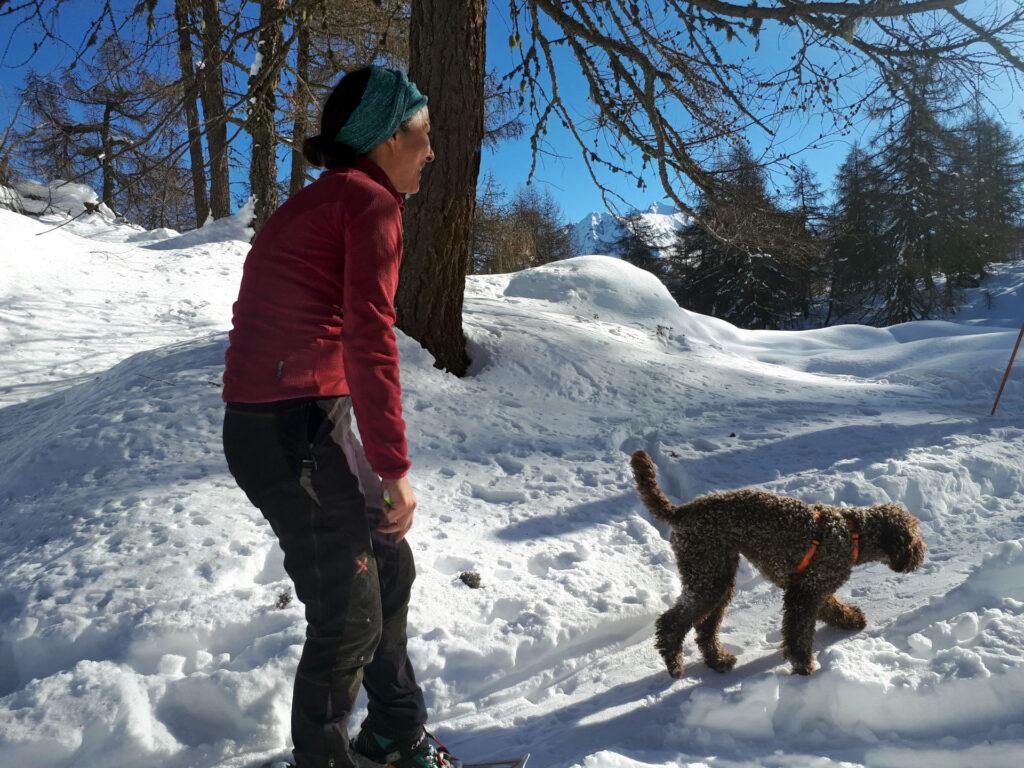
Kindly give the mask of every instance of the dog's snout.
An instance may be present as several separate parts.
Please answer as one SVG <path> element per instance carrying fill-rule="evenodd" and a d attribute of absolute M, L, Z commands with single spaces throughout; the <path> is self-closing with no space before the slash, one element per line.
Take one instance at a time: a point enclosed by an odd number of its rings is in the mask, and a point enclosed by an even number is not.
<path fill-rule="evenodd" d="M 906 555 L 892 562 L 891 566 L 893 570 L 899 573 L 909 573 L 915 571 L 924 563 L 926 548 L 922 543 L 916 543 L 911 548 Z"/>

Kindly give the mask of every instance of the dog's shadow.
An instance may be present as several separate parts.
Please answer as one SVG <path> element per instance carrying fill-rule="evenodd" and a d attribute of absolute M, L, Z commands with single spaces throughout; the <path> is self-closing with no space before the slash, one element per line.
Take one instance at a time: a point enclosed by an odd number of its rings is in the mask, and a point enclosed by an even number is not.
<path fill-rule="evenodd" d="M 530 768 L 580 764 L 587 757 L 606 749 L 650 763 L 652 747 L 665 743 L 665 729 L 682 729 L 681 713 L 694 695 L 706 692 L 726 696 L 728 689 L 759 681 L 772 674 L 780 675 L 781 684 L 796 694 L 814 678 L 790 674 L 788 662 L 783 659 L 781 649 L 777 648 L 744 662 L 743 647 L 725 642 L 731 650 L 740 654 L 737 666 L 728 673 L 715 672 L 703 663 L 690 637 L 686 645 L 688 663 L 686 676 L 678 680 L 671 678 L 664 669 L 629 682 L 619 684 L 556 711 L 518 718 L 512 727 L 492 726 L 471 731 L 449 730 L 441 724 L 437 730 L 442 740 L 451 745 L 455 753 L 473 761 L 499 758 L 531 752 Z M 817 633 L 815 647 L 818 654 L 838 642 L 857 633 L 822 626 Z M 735 744 L 735 758 L 750 758 L 749 744 L 740 741 Z M 728 760 L 730 739 L 716 745 L 716 754 Z"/>
<path fill-rule="evenodd" d="M 546 515 L 534 515 L 511 524 L 497 531 L 495 535 L 498 539 L 513 542 L 534 540 L 559 536 L 592 527 L 608 521 L 623 519 L 631 511 L 638 507 L 638 499 L 635 492 L 631 491 L 600 499 L 559 508 L 554 513 Z"/>
<path fill-rule="evenodd" d="M 512 727 L 494 726 L 471 731 L 438 729 L 438 735 L 459 754 L 474 761 L 500 758 L 530 752 L 530 768 L 552 766 L 581 765 L 588 757 L 605 750 L 649 762 L 651 746 L 665 742 L 666 729 L 681 729 L 680 714 L 694 694 L 704 691 L 725 695 L 727 689 L 762 677 L 783 664 L 781 651 L 776 650 L 753 659 L 747 665 L 740 662 L 732 672 L 720 674 L 705 666 L 696 655 L 683 680 L 674 680 L 664 669 L 631 682 L 614 686 L 559 710 L 516 720 Z M 737 742 L 735 757 L 750 756 L 749 749 Z"/>
<path fill-rule="evenodd" d="M 468 762 L 507 758 L 529 752 L 531 756 L 529 768 L 580 764 L 588 757 L 605 749 L 643 761 L 650 761 L 652 749 L 665 742 L 666 729 L 683 729 L 679 714 L 694 694 L 705 692 L 721 694 L 742 684 L 757 682 L 780 666 L 784 685 L 791 679 L 797 686 L 814 678 L 790 677 L 779 648 L 745 662 L 742 654 L 732 672 L 718 673 L 703 664 L 691 639 L 685 645 L 689 663 L 686 676 L 680 680 L 672 679 L 663 669 L 633 681 L 619 684 L 555 711 L 515 719 L 511 727 L 493 726 L 473 730 L 451 729 L 440 723 L 430 729 L 458 755 Z M 726 739 L 716 745 L 716 754 L 723 759 L 750 759 L 750 743 Z M 823 626 L 818 632 L 815 647 L 818 652 L 854 634 Z M 243 768 L 263 768 L 265 759 L 245 763 Z M 726 642 L 731 651 L 743 654 L 743 647 Z M 276 758 L 282 760 L 291 756 L 283 752 Z"/>

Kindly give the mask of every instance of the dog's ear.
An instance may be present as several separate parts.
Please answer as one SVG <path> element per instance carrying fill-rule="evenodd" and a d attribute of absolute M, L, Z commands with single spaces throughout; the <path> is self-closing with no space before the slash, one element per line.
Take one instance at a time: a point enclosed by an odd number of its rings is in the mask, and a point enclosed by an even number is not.
<path fill-rule="evenodd" d="M 908 573 L 920 567 L 923 563 L 927 547 L 920 536 L 919 524 L 916 518 L 897 504 L 884 504 L 877 507 L 881 522 L 879 529 L 879 546 L 886 555 L 891 569 L 900 573 Z"/>

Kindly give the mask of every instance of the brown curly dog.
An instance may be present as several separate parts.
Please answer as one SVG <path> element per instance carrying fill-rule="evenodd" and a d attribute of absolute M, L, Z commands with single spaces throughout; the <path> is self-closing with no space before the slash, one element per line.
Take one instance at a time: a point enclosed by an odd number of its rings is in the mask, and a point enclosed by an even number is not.
<path fill-rule="evenodd" d="M 809 504 L 761 490 L 750 489 L 711 493 L 684 505 L 673 505 L 658 486 L 654 462 L 645 451 L 637 451 L 630 457 L 639 495 L 654 517 L 672 525 L 671 542 L 683 587 L 681 597 L 656 621 L 656 645 L 673 678 L 684 675 L 682 643 L 691 626 L 696 628 L 696 642 L 708 667 L 720 672 L 731 670 L 737 659 L 719 643 L 720 624 L 734 592 L 739 556 L 743 555 L 764 577 L 784 590 L 782 635 L 784 656 L 799 675 L 814 671 L 813 642 L 816 619 L 842 629 L 862 629 L 866 623 L 862 609 L 843 602 L 833 594 L 847 580 L 855 564 L 878 561 L 901 573 L 913 571 L 923 563 L 926 547 L 919 534 L 919 521 L 901 506 L 893 503 L 853 508 L 840 508 L 823 504 Z"/>

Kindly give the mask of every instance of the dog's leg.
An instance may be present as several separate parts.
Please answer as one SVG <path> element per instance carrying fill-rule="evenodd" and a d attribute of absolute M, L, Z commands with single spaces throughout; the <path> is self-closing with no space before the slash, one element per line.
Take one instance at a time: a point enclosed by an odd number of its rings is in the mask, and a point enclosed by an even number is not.
<path fill-rule="evenodd" d="M 783 641 L 783 655 L 791 664 L 795 673 L 807 675 L 814 671 L 815 665 L 813 658 L 813 639 L 815 631 L 815 623 L 820 605 L 823 599 L 819 594 L 797 586 L 792 586 L 785 591 L 784 600 L 782 631 Z"/>
<path fill-rule="evenodd" d="M 720 642 L 719 635 L 721 624 L 728 606 L 735 593 L 735 579 L 739 558 L 737 554 L 732 553 L 725 560 L 714 582 L 713 594 L 719 596 L 710 609 L 696 624 L 696 640 L 706 665 L 717 672 L 727 672 L 735 666 L 736 656 L 725 649 Z"/>
<path fill-rule="evenodd" d="M 866 625 L 866 619 L 864 613 L 859 607 L 848 604 L 833 595 L 829 595 L 824 601 L 819 608 L 817 617 L 828 625 L 842 629 L 853 630 L 863 629 Z"/>
<path fill-rule="evenodd" d="M 678 600 L 676 604 L 661 615 L 656 622 L 656 646 L 666 665 L 669 674 L 675 678 L 682 678 L 685 670 L 682 651 L 683 640 L 690 629 L 694 618 L 693 607 L 685 595 Z"/>
<path fill-rule="evenodd" d="M 727 607 L 735 592 L 734 586 L 730 584 L 728 591 L 715 607 L 701 620 L 695 625 L 697 645 L 701 652 L 706 665 L 717 672 L 725 672 L 730 670 L 735 666 L 736 656 L 724 648 L 719 639 L 719 632 Z"/>

